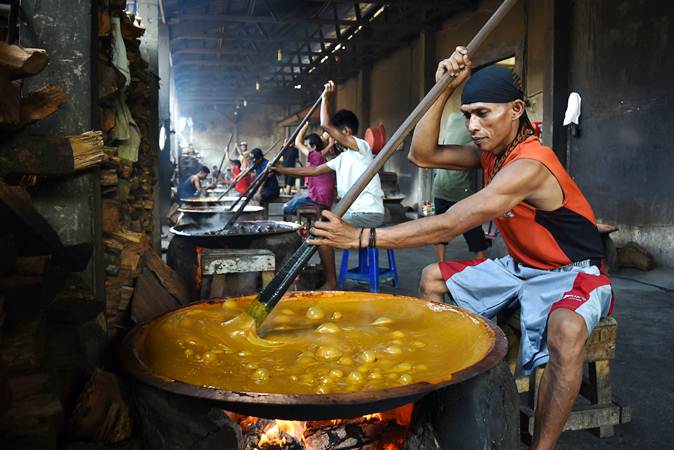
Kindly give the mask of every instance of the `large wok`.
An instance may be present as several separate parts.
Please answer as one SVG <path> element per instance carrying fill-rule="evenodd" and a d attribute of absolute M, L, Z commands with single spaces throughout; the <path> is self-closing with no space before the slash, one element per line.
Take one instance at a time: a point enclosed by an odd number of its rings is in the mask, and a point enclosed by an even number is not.
<path fill-rule="evenodd" d="M 240 197 L 229 196 L 221 197 L 221 198 L 216 195 L 209 195 L 207 196 L 199 196 L 183 198 L 181 199 L 181 203 L 186 206 L 209 206 L 226 205 L 230 205 L 234 203 Z"/>
<path fill-rule="evenodd" d="M 183 214 L 177 224 L 184 225 L 189 223 L 200 224 L 204 226 L 214 225 L 220 228 L 222 228 L 233 214 L 241 208 L 238 205 L 234 210 L 230 210 L 230 205 L 222 205 L 208 206 L 200 205 L 196 206 L 192 205 L 183 205 L 177 210 Z M 242 220 L 260 220 L 264 218 L 265 210 L 263 206 L 246 206 L 239 217 Z"/>
<path fill-rule="evenodd" d="M 507 341 L 502 331 L 489 320 L 470 314 L 475 320 L 486 324 L 493 333 L 493 344 L 490 351 L 478 362 L 460 371 L 448 375 L 445 381 L 434 383 L 423 382 L 404 386 L 373 391 L 338 394 L 282 394 L 255 392 L 238 392 L 190 384 L 155 375 L 143 361 L 141 355 L 148 326 L 163 315 L 148 323 L 137 325 L 125 338 L 122 343 L 120 357 L 125 368 L 140 381 L 168 392 L 213 402 L 214 406 L 245 415 L 260 417 L 293 420 L 321 420 L 347 418 L 388 410 L 416 401 L 431 392 L 476 376 L 495 366 L 505 355 L 507 348 Z M 445 309 L 457 308 L 449 305 L 433 303 L 417 299 L 409 300 L 418 303 L 420 308 L 427 307 Z M 286 302 L 294 299 L 318 294 L 309 292 L 295 292 L 285 296 L 281 301 Z M 251 296 L 233 298 L 237 301 L 250 301 Z M 208 301 L 208 303 L 221 303 L 224 299 Z M 378 298 L 384 298 L 388 294 L 378 294 Z M 365 294 L 359 293 L 347 293 L 356 296 Z"/>

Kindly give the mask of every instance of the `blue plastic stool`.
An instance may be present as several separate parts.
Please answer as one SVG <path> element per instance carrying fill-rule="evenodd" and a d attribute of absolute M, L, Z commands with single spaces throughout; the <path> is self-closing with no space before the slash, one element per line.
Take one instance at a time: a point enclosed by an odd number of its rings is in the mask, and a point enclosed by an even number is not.
<path fill-rule="evenodd" d="M 340 271 L 338 279 L 338 287 L 343 290 L 346 279 L 351 279 L 361 281 L 365 281 L 369 283 L 369 291 L 375 293 L 379 292 L 379 283 L 382 281 L 392 281 L 393 286 L 397 287 L 399 282 L 395 257 L 393 249 L 387 249 L 388 262 L 389 268 L 379 268 L 379 256 L 378 249 L 363 248 L 359 250 L 358 255 L 359 263 L 357 267 L 352 269 L 348 268 L 349 250 L 347 249 L 343 251 Z"/>

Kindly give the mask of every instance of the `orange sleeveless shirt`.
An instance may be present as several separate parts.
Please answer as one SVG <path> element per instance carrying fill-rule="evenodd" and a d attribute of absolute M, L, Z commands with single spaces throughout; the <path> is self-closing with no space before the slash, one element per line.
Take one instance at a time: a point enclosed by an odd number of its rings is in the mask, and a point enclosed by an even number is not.
<path fill-rule="evenodd" d="M 503 163 L 502 168 L 518 159 L 531 159 L 540 162 L 555 176 L 564 194 L 563 206 L 553 211 L 542 211 L 524 202 L 517 205 L 510 211 L 495 219 L 496 224 L 510 255 L 519 262 L 532 267 L 542 269 L 555 269 L 571 263 L 590 259 L 591 263 L 599 266 L 603 257 L 603 248 L 600 236 L 596 226 L 596 218 L 589 203 L 561 164 L 551 148 L 542 145 L 538 139 L 532 136 L 514 148 Z M 493 153 L 482 152 L 481 159 L 485 185 L 489 183 L 494 175 L 496 157 Z"/>

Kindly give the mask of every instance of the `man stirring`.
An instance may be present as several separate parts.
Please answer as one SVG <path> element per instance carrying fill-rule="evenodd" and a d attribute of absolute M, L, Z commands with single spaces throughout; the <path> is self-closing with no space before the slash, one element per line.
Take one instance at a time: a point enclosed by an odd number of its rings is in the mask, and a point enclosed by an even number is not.
<path fill-rule="evenodd" d="M 316 222 L 314 245 L 328 245 L 339 248 L 357 248 L 371 243 L 382 248 L 410 248 L 447 241 L 478 225 L 491 220 L 496 222 L 509 254 L 503 258 L 445 262 L 426 267 L 421 274 L 420 292 L 425 299 L 439 301 L 448 293 L 457 305 L 490 318 L 504 308 L 520 307 L 522 335 L 518 365 L 526 373 L 547 362 L 541 383 L 535 415 L 535 428 L 531 449 L 554 449 L 580 389 L 586 340 L 601 317 L 611 314 L 613 299 L 609 278 L 600 271 L 603 252 L 594 214 L 588 202 L 549 147 L 543 146 L 533 134 L 525 109 L 522 92 L 510 69 L 491 66 L 475 72 L 463 88 L 461 109 L 473 142 L 466 145 L 438 145 L 442 110 L 450 95 L 470 74 L 471 62 L 466 48 L 458 47 L 451 57 L 438 65 L 436 80 L 448 72 L 453 78 L 447 89 L 426 113 L 415 129 L 409 156 L 411 162 L 423 168 L 483 169 L 485 188 L 458 202 L 445 213 L 363 233 L 327 210 L 322 213 L 328 222 Z"/>

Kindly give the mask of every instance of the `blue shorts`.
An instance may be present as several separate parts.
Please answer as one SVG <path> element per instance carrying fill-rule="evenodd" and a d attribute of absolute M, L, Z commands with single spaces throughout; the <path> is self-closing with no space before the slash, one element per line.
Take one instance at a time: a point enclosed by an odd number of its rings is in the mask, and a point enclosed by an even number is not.
<path fill-rule="evenodd" d="M 454 302 L 458 306 L 488 318 L 494 318 L 499 311 L 521 307 L 520 320 L 521 338 L 518 367 L 523 374 L 528 374 L 536 367 L 546 363 L 549 358 L 546 336 L 548 317 L 551 312 L 560 308 L 572 310 L 584 318 L 589 336 L 601 318 L 611 314 L 614 301 L 609 278 L 588 261 L 552 270 L 542 270 L 522 265 L 509 256 L 498 259 L 483 259 L 443 262 L 438 265 Z"/>
<path fill-rule="evenodd" d="M 323 209 L 327 208 L 327 207 L 316 202 L 311 199 L 306 195 L 298 196 L 300 195 L 294 197 L 288 202 L 284 204 L 283 209 L 283 214 L 295 214 L 298 208 L 309 206 L 315 206 Z"/>

